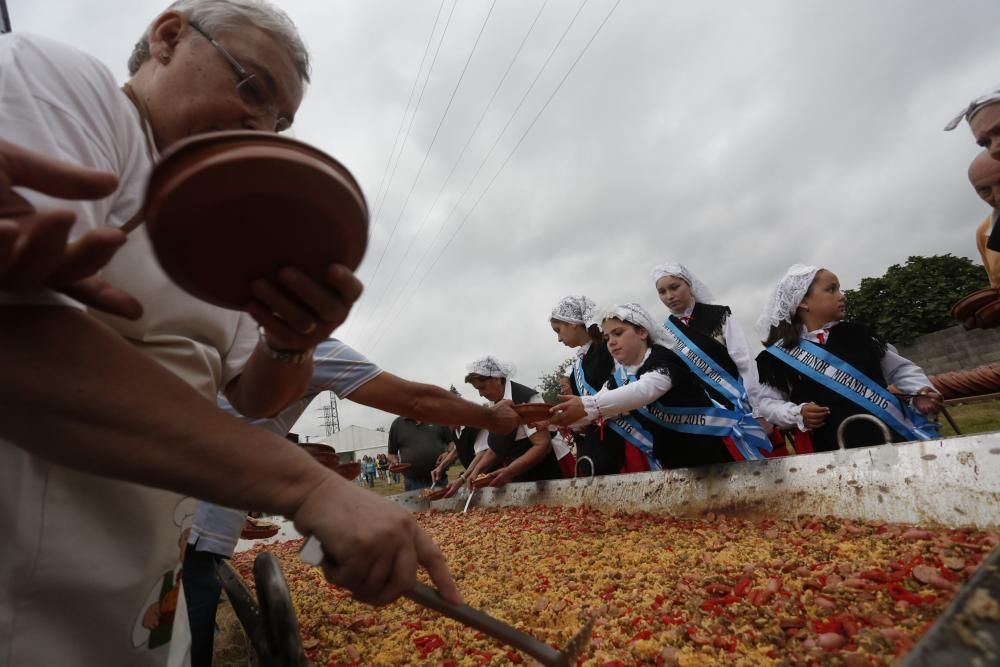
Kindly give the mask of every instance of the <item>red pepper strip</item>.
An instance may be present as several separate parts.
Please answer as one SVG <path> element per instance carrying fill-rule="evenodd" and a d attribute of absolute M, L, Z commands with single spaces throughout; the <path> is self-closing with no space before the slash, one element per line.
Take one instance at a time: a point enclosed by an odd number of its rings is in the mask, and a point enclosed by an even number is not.
<path fill-rule="evenodd" d="M 652 634 L 651 630 L 645 629 L 637 633 L 630 641 L 633 642 L 641 640 L 647 640 L 651 638 Z"/>
<path fill-rule="evenodd" d="M 684 619 L 681 615 L 675 616 L 665 615 L 661 615 L 661 622 L 667 625 L 680 625 L 684 623 Z"/>
<path fill-rule="evenodd" d="M 414 644 L 418 647 L 418 649 L 425 658 L 436 649 L 444 646 L 444 641 L 439 635 L 435 634 L 425 635 L 426 636 L 416 637 L 413 640 Z"/>
<path fill-rule="evenodd" d="M 744 596 L 750 587 L 752 583 L 751 577 L 744 577 L 739 580 L 735 586 L 733 591 L 734 595 L 739 596 Z"/>
<path fill-rule="evenodd" d="M 704 610 L 709 610 L 718 607 L 718 606 L 731 604 L 740 601 L 740 597 L 733 595 L 727 595 L 722 597 L 706 600 L 702 603 L 701 608 Z"/>
<path fill-rule="evenodd" d="M 422 630 L 422 622 L 419 620 L 412 622 L 405 622 L 407 621 L 402 622 L 402 626 L 415 630 Z"/>
<path fill-rule="evenodd" d="M 654 602 L 650 607 L 654 610 L 658 610 L 662 605 L 665 600 L 665 598 L 663 595 L 657 594 L 655 598 Z"/>
<path fill-rule="evenodd" d="M 507 650 L 506 653 L 507 658 L 514 664 L 520 664 L 524 661 L 518 652 L 511 650 Z"/>
<path fill-rule="evenodd" d="M 601 664 L 601 667 L 626 667 L 625 663 L 618 660 L 611 660 L 613 661 L 608 661 Z"/>
<path fill-rule="evenodd" d="M 830 633 L 834 633 L 841 634 L 842 626 L 838 620 L 832 618 L 826 621 L 816 620 L 812 620 L 812 627 L 817 634 Z"/>
<path fill-rule="evenodd" d="M 898 583 L 890 583 L 887 588 L 890 595 L 896 600 L 903 600 L 913 604 L 922 605 L 932 603 L 937 597 L 931 594 L 923 597 L 911 592 Z"/>
<path fill-rule="evenodd" d="M 480 650 L 469 648 L 465 650 L 466 655 L 472 655 L 480 657 L 480 665 L 484 665 L 489 663 L 492 659 L 492 653 Z"/>

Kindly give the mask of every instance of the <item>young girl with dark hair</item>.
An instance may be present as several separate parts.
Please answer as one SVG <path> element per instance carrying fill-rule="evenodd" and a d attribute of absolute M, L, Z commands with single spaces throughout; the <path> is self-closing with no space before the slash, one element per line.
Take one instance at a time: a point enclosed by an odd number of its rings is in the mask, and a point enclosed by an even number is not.
<path fill-rule="evenodd" d="M 596 394 L 610 378 L 614 368 L 614 360 L 605 343 L 603 334 L 595 320 L 596 303 L 584 296 L 566 296 L 551 310 L 550 325 L 561 343 L 576 350 L 573 362 L 567 370 L 562 393 L 583 396 Z M 577 458 L 585 456 L 593 463 L 593 474 L 601 475 L 622 473 L 625 461 L 625 445 L 621 437 L 609 430 L 599 428 L 592 424 L 586 424 L 574 432 L 574 440 L 577 444 Z M 589 473 L 586 467 L 582 465 L 582 472 Z"/>
<path fill-rule="evenodd" d="M 839 425 L 853 415 L 865 414 L 877 417 L 889 427 L 893 442 L 937 438 L 937 424 L 926 419 L 925 415 L 935 416 L 941 407 L 941 397 L 933 388 L 924 372 L 861 324 L 844 321 L 845 301 L 837 276 L 824 268 L 796 264 L 789 269 L 773 290 L 758 323 L 758 331 L 764 338 L 765 350 L 756 357 L 761 385 L 758 409 L 767 420 L 782 428 L 796 428 L 795 448 L 798 453 L 838 449 L 837 433 Z M 845 431 L 846 447 L 869 446 L 886 442 L 882 432 L 871 422 L 861 421 L 849 424 Z M 887 389 L 891 384 L 902 394 L 898 396 Z"/>

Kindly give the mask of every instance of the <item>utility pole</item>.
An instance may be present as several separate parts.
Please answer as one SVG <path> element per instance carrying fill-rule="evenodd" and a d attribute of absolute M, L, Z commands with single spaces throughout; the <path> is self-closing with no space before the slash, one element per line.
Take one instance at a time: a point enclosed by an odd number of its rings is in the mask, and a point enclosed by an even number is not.
<path fill-rule="evenodd" d="M 329 436 L 340 431 L 339 416 L 335 397 L 332 392 L 328 392 L 329 403 L 323 406 L 323 423 L 326 428 L 326 434 Z"/>
<path fill-rule="evenodd" d="M 0 0 L 0 34 L 11 32 L 11 27 L 6 0 Z"/>

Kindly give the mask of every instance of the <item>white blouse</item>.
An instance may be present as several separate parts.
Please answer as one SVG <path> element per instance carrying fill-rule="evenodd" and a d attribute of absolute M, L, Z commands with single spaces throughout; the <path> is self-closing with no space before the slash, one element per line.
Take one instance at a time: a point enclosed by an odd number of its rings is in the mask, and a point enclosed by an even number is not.
<path fill-rule="evenodd" d="M 574 424 L 574 427 L 592 422 L 599 417 L 611 417 L 643 407 L 657 400 L 671 389 L 672 383 L 668 374 L 663 371 L 651 371 L 643 374 L 637 381 L 613 389 L 609 388 L 607 383 L 594 395 L 581 397 L 587 416 Z M 615 366 L 616 370 L 623 367 L 628 374 L 634 374 L 649 357 L 652 349 L 648 349 L 639 364 L 624 366 L 616 361 Z"/>

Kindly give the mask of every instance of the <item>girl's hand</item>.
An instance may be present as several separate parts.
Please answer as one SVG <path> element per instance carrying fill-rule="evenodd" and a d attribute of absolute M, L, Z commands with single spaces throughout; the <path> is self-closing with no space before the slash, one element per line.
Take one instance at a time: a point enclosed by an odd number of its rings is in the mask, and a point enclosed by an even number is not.
<path fill-rule="evenodd" d="M 803 422 L 805 427 L 810 430 L 822 427 L 826 422 L 830 414 L 830 409 L 826 407 L 820 406 L 813 403 L 808 403 L 801 406 L 800 411 L 803 418 Z"/>
<path fill-rule="evenodd" d="M 553 417 L 549 420 L 549 424 L 556 426 L 568 426 L 587 416 L 581 397 L 569 395 L 559 395 L 558 397 L 561 402 L 552 408 Z"/>
<path fill-rule="evenodd" d="M 913 399 L 913 406 L 922 414 L 934 416 L 941 410 L 943 403 L 943 398 L 938 392 L 931 387 L 924 387 L 919 391 L 917 396 Z"/>

